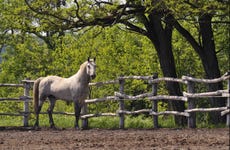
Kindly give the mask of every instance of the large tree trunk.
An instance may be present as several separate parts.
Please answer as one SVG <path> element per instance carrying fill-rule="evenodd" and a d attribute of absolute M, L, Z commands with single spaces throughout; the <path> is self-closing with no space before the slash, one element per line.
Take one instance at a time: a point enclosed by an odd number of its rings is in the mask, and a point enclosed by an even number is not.
<path fill-rule="evenodd" d="M 200 34 L 202 39 L 202 41 L 200 45 L 191 34 L 184 28 L 174 19 L 173 23 L 175 27 L 180 33 L 181 35 L 185 37 L 187 41 L 188 41 L 199 56 L 202 62 L 206 76 L 206 78 L 211 79 L 220 77 L 220 72 L 216 55 L 215 48 L 213 33 L 211 23 L 212 16 L 205 14 L 204 15 L 199 17 Z M 218 107 L 225 106 L 225 101 L 224 99 L 216 98 L 211 98 L 210 105 L 212 107 Z M 220 114 L 219 112 L 215 112 L 210 114 L 210 119 L 211 123 L 219 123 L 220 121 L 224 121 L 224 118 L 220 119 Z M 223 89 L 223 87 L 222 83 L 218 83 L 216 84 L 209 84 L 208 86 L 208 90 L 210 91 L 214 91 Z"/>
<path fill-rule="evenodd" d="M 148 33 L 148 37 L 152 42 L 154 45 L 157 52 L 160 63 L 161 69 L 165 77 L 172 77 L 177 78 L 176 70 L 175 65 L 174 58 L 172 50 L 172 27 L 169 23 L 165 25 L 167 26 L 163 27 L 161 19 L 161 17 L 158 13 L 154 13 L 154 12 L 148 16 L 148 21 L 144 21 L 146 22 L 144 23 Z M 168 82 L 166 83 L 167 89 L 170 95 L 182 95 L 179 84 L 175 82 Z M 169 103 L 170 109 L 183 112 L 185 110 L 185 106 L 184 102 L 174 101 L 169 101 Z M 175 116 L 175 123 L 178 125 L 185 125 L 186 122 L 186 118 L 184 117 L 179 116 Z"/>
<path fill-rule="evenodd" d="M 206 78 L 211 79 L 220 77 L 220 72 L 218 64 L 218 61 L 216 56 L 214 39 L 213 34 L 211 22 L 212 17 L 210 15 L 206 14 L 205 14 L 199 17 L 199 19 L 200 33 L 202 37 L 202 48 L 200 52 L 198 53 L 202 61 L 203 66 L 206 74 Z M 211 98 L 210 103 L 211 101 L 211 107 L 218 107 L 225 106 L 225 100 L 222 98 Z M 219 123 L 221 120 L 221 116 L 219 112 L 214 112 L 210 113 L 210 119 L 211 123 Z M 209 84 L 208 87 L 209 91 L 213 91 L 222 90 L 223 88 L 223 86 L 221 82 L 214 84 Z"/>

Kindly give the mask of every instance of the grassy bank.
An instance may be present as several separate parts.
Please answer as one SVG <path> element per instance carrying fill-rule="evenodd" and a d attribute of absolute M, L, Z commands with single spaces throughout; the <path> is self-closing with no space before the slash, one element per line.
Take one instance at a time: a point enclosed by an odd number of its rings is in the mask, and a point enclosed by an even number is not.
<path fill-rule="evenodd" d="M 114 129 L 120 128 L 119 127 L 119 117 L 95 117 L 89 119 L 89 128 Z M 125 119 L 125 128 L 139 128 L 148 129 L 153 128 L 153 124 L 152 117 L 145 117 L 144 115 L 140 115 L 136 117 L 132 116 L 126 116 Z M 73 128 L 74 126 L 75 117 L 73 116 L 58 115 L 54 115 L 54 120 L 57 128 Z M 0 126 L 21 126 L 23 125 L 23 121 L 22 117 L 17 117 L 1 116 L 0 119 Z M 159 127 L 166 128 L 179 128 L 174 123 L 173 117 L 171 116 L 166 117 L 162 116 L 159 116 Z M 49 127 L 49 123 L 48 116 L 46 115 L 40 115 L 40 126 L 43 127 Z M 198 124 L 197 127 L 200 128 L 216 128 L 220 127 L 222 128 L 226 127 L 225 124 L 215 125 L 202 124 Z M 29 126 L 33 126 L 35 119 L 31 118 L 29 122 Z M 79 123 L 81 126 L 81 121 Z"/>

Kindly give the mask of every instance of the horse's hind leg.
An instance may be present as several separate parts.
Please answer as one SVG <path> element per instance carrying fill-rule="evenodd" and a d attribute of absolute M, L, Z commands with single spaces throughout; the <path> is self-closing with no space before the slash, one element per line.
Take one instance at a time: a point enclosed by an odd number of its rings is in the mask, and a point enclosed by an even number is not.
<path fill-rule="evenodd" d="M 39 126 L 39 114 L 41 110 L 41 106 L 39 106 L 37 111 L 35 112 L 36 118 L 36 120 L 34 126 L 36 128 L 40 127 Z"/>
<path fill-rule="evenodd" d="M 53 116 L 52 115 L 56 100 L 56 98 L 52 96 L 47 97 L 49 98 L 50 104 L 50 105 L 47 111 L 49 116 L 49 120 L 50 126 L 51 128 L 55 128 L 54 119 L 53 121 Z"/>
<path fill-rule="evenodd" d="M 45 99 L 46 99 L 46 97 L 42 97 L 39 101 L 39 105 L 36 112 L 35 111 L 36 118 L 36 120 L 34 126 L 36 128 L 40 127 L 39 126 L 39 114 L 40 112 Z"/>

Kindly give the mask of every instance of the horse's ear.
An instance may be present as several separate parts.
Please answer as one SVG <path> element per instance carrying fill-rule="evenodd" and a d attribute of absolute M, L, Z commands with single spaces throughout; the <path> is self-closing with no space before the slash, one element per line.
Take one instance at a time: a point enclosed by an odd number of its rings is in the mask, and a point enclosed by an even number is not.
<path fill-rule="evenodd" d="M 96 61 L 96 57 L 94 57 L 94 63 Z"/>
<path fill-rule="evenodd" d="M 90 61 L 90 57 L 88 57 L 88 63 Z"/>

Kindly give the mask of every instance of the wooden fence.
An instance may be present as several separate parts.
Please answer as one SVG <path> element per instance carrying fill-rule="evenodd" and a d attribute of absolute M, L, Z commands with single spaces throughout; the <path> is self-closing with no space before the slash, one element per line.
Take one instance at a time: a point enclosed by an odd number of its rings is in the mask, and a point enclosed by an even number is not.
<path fill-rule="evenodd" d="M 88 128 L 88 118 L 94 117 L 105 116 L 119 116 L 119 128 L 124 128 L 125 122 L 125 115 L 128 115 L 144 113 L 149 113 L 149 115 L 153 116 L 153 127 L 158 129 L 158 115 L 178 115 L 187 117 L 188 123 L 189 128 L 196 128 L 196 117 L 195 112 L 207 112 L 220 111 L 222 116 L 226 115 L 226 125 L 230 127 L 230 72 L 226 72 L 222 77 L 214 79 L 199 79 L 187 76 L 183 76 L 182 79 L 172 78 L 168 77 L 158 78 L 157 73 L 152 76 L 122 76 L 115 80 L 103 82 L 91 83 L 88 85 L 93 86 L 104 86 L 110 84 L 119 84 L 119 91 L 115 92 L 114 91 L 114 95 L 100 98 L 89 99 L 85 100 L 86 103 L 81 114 L 82 124 L 84 128 Z M 0 84 L 0 87 L 17 87 L 24 88 L 24 94 L 18 98 L 0 98 L 0 101 L 20 101 L 24 102 L 24 111 L 17 114 L 13 113 L 0 113 L 0 115 L 19 116 L 23 116 L 23 126 L 28 126 L 28 121 L 29 115 L 34 112 L 29 110 L 29 103 L 32 99 L 29 94 L 33 84 L 34 80 L 23 80 L 22 83 L 24 84 Z M 126 80 L 143 80 L 147 81 L 153 87 L 151 92 L 133 96 L 125 94 L 124 84 Z M 183 92 L 183 96 L 158 95 L 157 91 L 158 89 L 158 84 L 161 82 L 178 82 L 187 86 L 187 91 Z M 101 113 L 92 114 L 88 114 L 87 110 L 87 105 L 89 104 L 108 101 L 112 100 L 119 103 L 119 107 L 117 112 Z M 226 107 L 208 108 L 195 108 L 194 99 L 201 98 L 209 98 L 212 97 L 226 97 Z M 171 100 L 182 101 L 187 102 L 188 108 L 182 112 L 174 111 L 170 111 L 158 112 L 158 100 Z M 224 82 L 225 80 L 227 83 L 227 89 L 210 92 L 200 93 L 195 93 L 194 84 L 197 83 L 211 84 L 212 83 Z M 125 101 L 139 100 L 144 99 L 148 100 L 152 102 L 152 109 L 143 109 L 135 111 L 127 111 L 125 108 Z M 54 112 L 54 114 L 73 115 L 75 113 L 60 112 Z"/>

